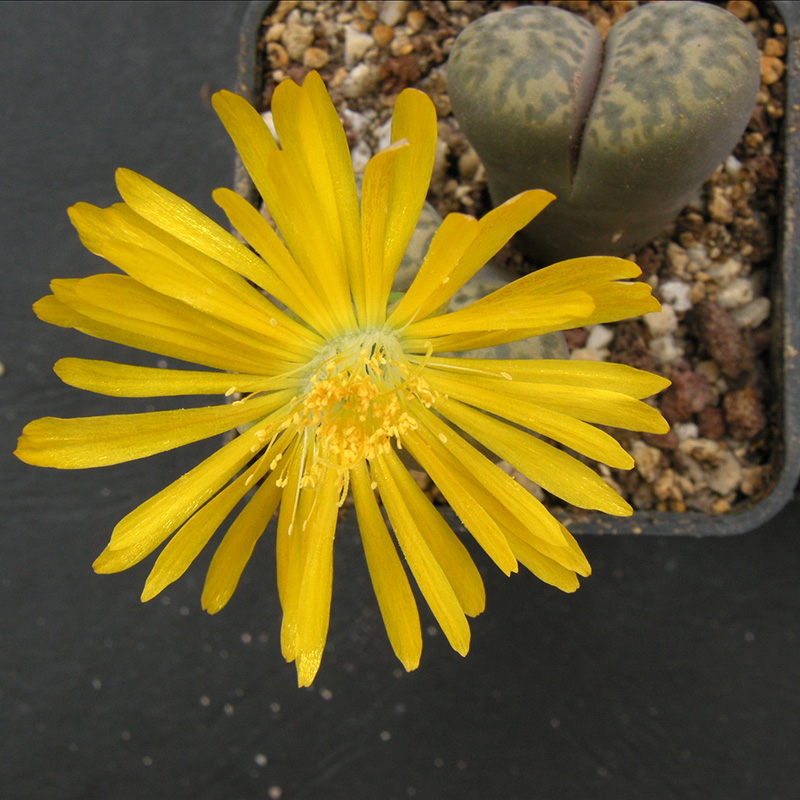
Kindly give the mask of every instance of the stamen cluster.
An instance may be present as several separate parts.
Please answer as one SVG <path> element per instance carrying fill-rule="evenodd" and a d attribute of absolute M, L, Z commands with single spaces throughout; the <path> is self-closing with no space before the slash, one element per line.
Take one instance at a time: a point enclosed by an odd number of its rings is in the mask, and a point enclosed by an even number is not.
<path fill-rule="evenodd" d="M 289 423 L 308 433 L 314 451 L 301 482 L 303 488 L 313 487 L 323 467 L 331 467 L 340 473 L 347 472 L 361 462 L 391 452 L 393 439 L 397 448 L 402 449 L 401 439 L 403 435 L 418 428 L 417 421 L 408 409 L 408 402 L 420 402 L 428 408 L 437 398 L 424 379 L 398 358 L 389 355 L 391 344 L 378 341 L 366 342 L 361 339 L 353 345 L 342 346 L 313 373 L 307 393 L 297 399 Z"/>

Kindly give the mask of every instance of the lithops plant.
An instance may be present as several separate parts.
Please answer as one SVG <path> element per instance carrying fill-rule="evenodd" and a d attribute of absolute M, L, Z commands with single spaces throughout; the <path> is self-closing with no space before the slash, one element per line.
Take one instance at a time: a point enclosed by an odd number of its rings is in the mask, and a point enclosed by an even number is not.
<path fill-rule="evenodd" d="M 454 43 L 448 67 L 448 90 L 456 117 L 485 165 L 491 198 L 496 205 L 526 188 L 545 188 L 559 198 L 521 234 L 529 256 L 536 264 L 588 254 L 629 254 L 669 224 L 714 169 L 726 158 L 749 122 L 759 87 L 759 56 L 754 39 L 741 21 L 722 8 L 698 2 L 657 2 L 638 7 L 612 26 L 605 44 L 591 23 L 568 11 L 550 6 L 526 6 L 485 15 L 467 27 Z"/>

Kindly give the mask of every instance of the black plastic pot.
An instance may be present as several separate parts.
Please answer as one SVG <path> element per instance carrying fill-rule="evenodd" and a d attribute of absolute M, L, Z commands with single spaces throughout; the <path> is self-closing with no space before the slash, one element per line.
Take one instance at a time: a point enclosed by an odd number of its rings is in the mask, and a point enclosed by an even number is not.
<path fill-rule="evenodd" d="M 788 38 L 785 80 L 787 92 L 783 131 L 784 168 L 778 241 L 770 279 L 772 310 L 772 342 L 769 367 L 772 385 L 771 406 L 774 435 L 770 465 L 771 483 L 765 496 L 754 502 L 743 501 L 724 514 L 710 515 L 691 511 L 679 512 L 637 511 L 631 517 L 623 518 L 576 510 L 562 520 L 574 534 L 615 534 L 708 536 L 740 534 L 763 526 L 791 500 L 800 475 L 800 295 L 800 240 L 795 211 L 800 195 L 800 5 L 788 0 L 776 0 L 772 5 L 784 22 Z M 255 100 L 260 92 L 262 75 L 257 56 L 257 45 L 262 21 L 276 4 L 276 0 L 253 0 L 248 8 L 241 27 L 238 91 L 249 100 Z M 252 201 L 256 200 L 256 191 L 238 158 L 235 176 L 235 190 Z"/>

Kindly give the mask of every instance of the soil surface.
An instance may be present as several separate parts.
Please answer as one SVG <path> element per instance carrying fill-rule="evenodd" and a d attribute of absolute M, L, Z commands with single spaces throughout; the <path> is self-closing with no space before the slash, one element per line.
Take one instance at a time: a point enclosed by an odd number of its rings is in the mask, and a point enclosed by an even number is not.
<path fill-rule="evenodd" d="M 724 513 L 758 500 L 771 489 L 775 435 L 769 373 L 771 334 L 770 270 L 775 254 L 782 168 L 780 136 L 785 104 L 784 70 L 787 38 L 785 27 L 769 5 L 733 0 L 722 5 L 746 23 L 756 40 L 761 58 L 761 87 L 751 121 L 730 157 L 712 174 L 672 226 L 630 258 L 636 261 L 664 309 L 641 319 L 566 331 L 566 341 L 573 357 L 621 362 L 662 374 L 672 380 L 672 386 L 652 401 L 670 422 L 671 432 L 661 436 L 612 431 L 637 460 L 630 473 L 594 464 L 602 476 L 637 509 Z M 391 110 L 398 92 L 411 85 L 427 92 L 437 108 L 440 140 L 428 199 L 441 215 L 456 211 L 480 217 L 491 208 L 482 165 L 453 116 L 446 86 L 446 62 L 453 42 L 462 29 L 482 15 L 524 3 L 468 0 L 397 0 L 324 3 L 283 0 L 265 20 L 259 46 L 264 70 L 260 106 L 269 122 L 269 104 L 275 86 L 287 76 L 300 82 L 312 68 L 321 73 L 344 122 L 356 171 L 361 172 L 369 158 L 388 143 Z M 616 0 L 604 2 L 551 2 L 589 19 L 604 37 L 613 23 L 639 3 Z M 522 274 L 529 268 L 512 241 L 494 261 Z M 542 492 L 517 473 L 516 477 L 543 500 Z M 436 490 L 422 473 L 416 477 L 436 497 Z M 545 498 L 555 511 L 559 502 Z"/>

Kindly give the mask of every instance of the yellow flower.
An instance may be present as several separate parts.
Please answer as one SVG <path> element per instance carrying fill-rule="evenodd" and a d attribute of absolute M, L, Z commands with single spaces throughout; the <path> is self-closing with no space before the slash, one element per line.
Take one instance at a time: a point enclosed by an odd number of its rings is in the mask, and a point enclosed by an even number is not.
<path fill-rule="evenodd" d="M 392 647 L 407 670 L 417 667 L 421 649 L 420 618 L 395 542 L 452 648 L 465 655 L 471 638 L 466 618 L 484 609 L 484 586 L 467 550 L 403 465 L 397 450 L 404 449 L 427 471 L 477 542 L 507 575 L 522 563 L 547 583 L 572 592 L 590 567 L 575 541 L 545 507 L 474 446 L 476 440 L 551 493 L 577 506 L 627 516 L 631 507 L 587 466 L 539 436 L 616 468 L 631 468 L 633 461 L 614 439 L 591 423 L 661 433 L 668 427 L 657 411 L 640 400 L 667 386 L 663 378 L 609 362 L 461 360 L 443 354 L 502 344 L 550 331 L 626 318 L 659 309 L 635 264 L 617 258 L 578 258 L 537 271 L 456 312 L 440 313 L 444 304 L 511 236 L 554 199 L 546 191 L 525 191 L 479 220 L 453 213 L 443 221 L 408 292 L 390 309 L 391 285 L 425 199 L 438 131 L 433 103 L 421 92 L 406 89 L 397 99 L 392 122 L 392 145 L 372 158 L 364 173 L 360 207 L 345 135 L 322 80 L 312 72 L 301 86 L 285 80 L 274 93 L 272 106 L 280 149 L 255 109 L 233 93 L 216 93 L 213 103 L 280 231 L 280 238 L 253 207 L 233 192 L 219 188 L 213 196 L 252 250 L 191 206 L 145 178 L 124 169 L 116 173 L 122 203 L 103 209 L 79 202 L 69 212 L 84 245 L 125 272 L 51 282 L 52 292 L 33 307 L 43 321 L 211 369 L 198 371 L 149 368 L 73 358 L 59 360 L 54 369 L 65 383 L 93 392 L 128 397 L 238 394 L 242 399 L 200 408 L 72 419 L 42 418 L 26 426 L 15 454 L 30 465 L 82 469 L 137 459 L 235 429 L 240 435 L 122 519 L 93 567 L 103 574 L 127 569 L 167 542 L 154 563 L 141 599 L 148 600 L 179 578 L 243 498 L 250 496 L 217 545 L 203 588 L 202 607 L 214 614 L 228 601 L 260 535 L 278 509 L 275 541 L 283 655 L 296 663 L 299 685 L 310 685 L 318 669 L 328 630 L 332 578 L 332 554 L 339 509 L 351 491 L 371 579 Z M 394 534 L 394 542 L 378 504 L 376 489 Z"/>

